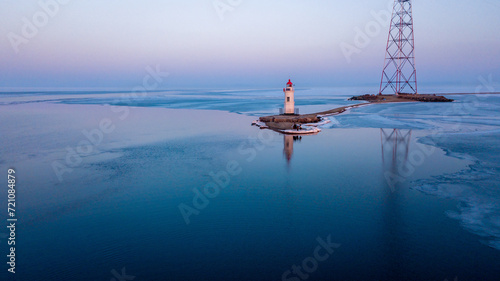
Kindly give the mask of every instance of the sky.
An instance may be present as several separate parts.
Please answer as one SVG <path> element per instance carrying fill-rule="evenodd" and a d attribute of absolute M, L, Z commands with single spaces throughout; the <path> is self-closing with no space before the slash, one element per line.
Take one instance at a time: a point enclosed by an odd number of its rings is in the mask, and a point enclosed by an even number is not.
<path fill-rule="evenodd" d="M 0 88 L 18 87 L 89 88 L 131 88 L 142 84 L 148 68 L 157 68 L 170 74 L 158 87 L 163 88 L 227 88 L 242 87 L 253 88 L 282 86 L 284 80 L 292 77 L 296 85 L 321 87 L 375 85 L 379 83 L 384 60 L 392 1 L 386 0 L 360 0 L 356 1 L 322 0 L 311 1 L 301 0 L 140 0 L 85 0 L 0 0 Z M 417 76 L 420 84 L 474 84 L 482 76 L 500 80 L 500 0 L 418 0 L 413 3 Z"/>

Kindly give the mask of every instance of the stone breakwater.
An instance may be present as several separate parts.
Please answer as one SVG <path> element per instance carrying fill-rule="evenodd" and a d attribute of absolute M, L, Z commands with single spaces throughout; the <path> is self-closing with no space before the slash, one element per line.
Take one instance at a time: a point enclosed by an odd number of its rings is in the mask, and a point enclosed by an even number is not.
<path fill-rule="evenodd" d="M 389 95 L 375 95 L 365 94 L 367 95 L 353 96 L 348 100 L 362 100 L 370 102 L 407 102 L 411 101 L 426 102 L 453 102 L 453 99 L 449 99 L 443 96 L 438 96 L 434 94 L 411 94 Z"/>
<path fill-rule="evenodd" d="M 317 123 L 321 121 L 324 116 L 341 114 L 348 109 L 365 105 L 368 103 L 361 103 L 363 104 L 350 105 L 332 109 L 330 110 L 316 113 L 300 115 L 278 115 L 264 116 L 259 118 L 259 121 L 264 123 L 268 128 L 278 130 L 286 130 L 294 128 L 294 125 L 298 125 L 312 123 Z M 366 101 L 370 104 L 379 103 L 411 102 L 452 102 L 453 100 L 445 97 L 431 94 L 417 94 L 409 95 L 411 94 L 389 95 L 373 95 L 368 94 L 364 95 L 351 97 L 349 100 Z"/>

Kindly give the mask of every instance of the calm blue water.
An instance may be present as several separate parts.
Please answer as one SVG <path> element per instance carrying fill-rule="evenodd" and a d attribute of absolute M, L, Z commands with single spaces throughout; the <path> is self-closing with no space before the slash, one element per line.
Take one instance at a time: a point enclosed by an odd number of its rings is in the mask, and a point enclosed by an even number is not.
<path fill-rule="evenodd" d="M 450 104 L 389 104 L 360 107 L 338 116 L 334 116 L 318 135 L 295 138 L 250 126 L 256 115 L 274 113 L 281 102 L 281 93 L 269 90 L 240 91 L 183 91 L 153 92 L 142 98 L 130 98 L 129 93 L 57 93 L 3 94 L 0 98 L 0 171 L 13 167 L 18 177 L 17 280 L 121 280 L 177 280 L 454 280 L 498 280 L 500 273 L 500 151 L 497 143 L 500 136 L 500 96 L 454 96 L 457 102 Z M 297 103 L 303 113 L 350 104 L 346 99 L 356 91 L 343 95 L 331 89 L 305 89 Z M 96 132 L 103 120 L 115 128 L 101 137 Z M 7 281 L 11 277 L 5 265 L 0 278 Z M 63 165 L 70 170 L 55 172 L 54 163 Z M 7 249 L 5 237 L 0 236 L 3 257 Z M 87 139 L 97 143 L 87 147 L 79 145 Z M 1 189 L 0 196 L 7 198 L 7 190 Z M 2 217 L 6 217 L 5 207 L 0 209 Z"/>

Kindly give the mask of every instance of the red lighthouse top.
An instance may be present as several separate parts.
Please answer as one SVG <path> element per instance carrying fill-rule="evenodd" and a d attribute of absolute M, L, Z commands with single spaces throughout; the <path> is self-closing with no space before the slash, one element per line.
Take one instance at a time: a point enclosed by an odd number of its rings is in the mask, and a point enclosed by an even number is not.
<path fill-rule="evenodd" d="M 293 86 L 293 82 L 292 84 L 291 79 L 289 79 L 288 83 L 285 85 L 289 86 L 287 85 Z"/>

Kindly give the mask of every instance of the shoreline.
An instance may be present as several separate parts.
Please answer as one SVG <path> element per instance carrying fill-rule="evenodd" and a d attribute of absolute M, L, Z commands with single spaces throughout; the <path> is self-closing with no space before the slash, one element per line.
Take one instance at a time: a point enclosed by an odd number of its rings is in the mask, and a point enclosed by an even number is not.
<path fill-rule="evenodd" d="M 365 95 L 355 96 L 348 99 L 349 100 L 354 100 L 367 101 L 363 103 L 356 104 L 339 107 L 325 111 L 300 115 L 274 115 L 259 117 L 258 121 L 265 124 L 264 126 L 258 126 L 262 128 L 268 128 L 273 130 L 284 131 L 293 129 L 294 125 L 302 125 L 307 124 L 312 127 L 314 123 L 318 123 L 322 121 L 323 117 L 337 115 L 341 114 L 350 109 L 372 104 L 377 104 L 419 102 L 453 102 L 454 100 L 445 97 L 441 95 L 422 94 L 414 95 L 370 95 Z"/>
<path fill-rule="evenodd" d="M 310 114 L 298 115 L 275 115 L 260 117 L 258 120 L 258 122 L 254 121 L 254 124 L 262 129 L 269 129 L 281 132 L 284 131 L 291 130 L 295 124 L 310 126 L 316 126 L 322 122 L 324 117 L 338 115 L 343 113 L 351 109 L 369 105 L 371 104 L 396 103 L 388 101 L 386 102 L 379 102 L 375 103 L 371 102 L 362 103 L 344 106 L 325 111 Z M 415 101 L 404 101 L 407 102 L 417 102 Z M 257 124 L 262 123 L 264 124 Z"/>
<path fill-rule="evenodd" d="M 500 92 L 480 92 L 478 93 L 452 93 L 438 94 L 441 95 L 492 95 L 490 94 L 496 95 L 500 94 Z"/>

